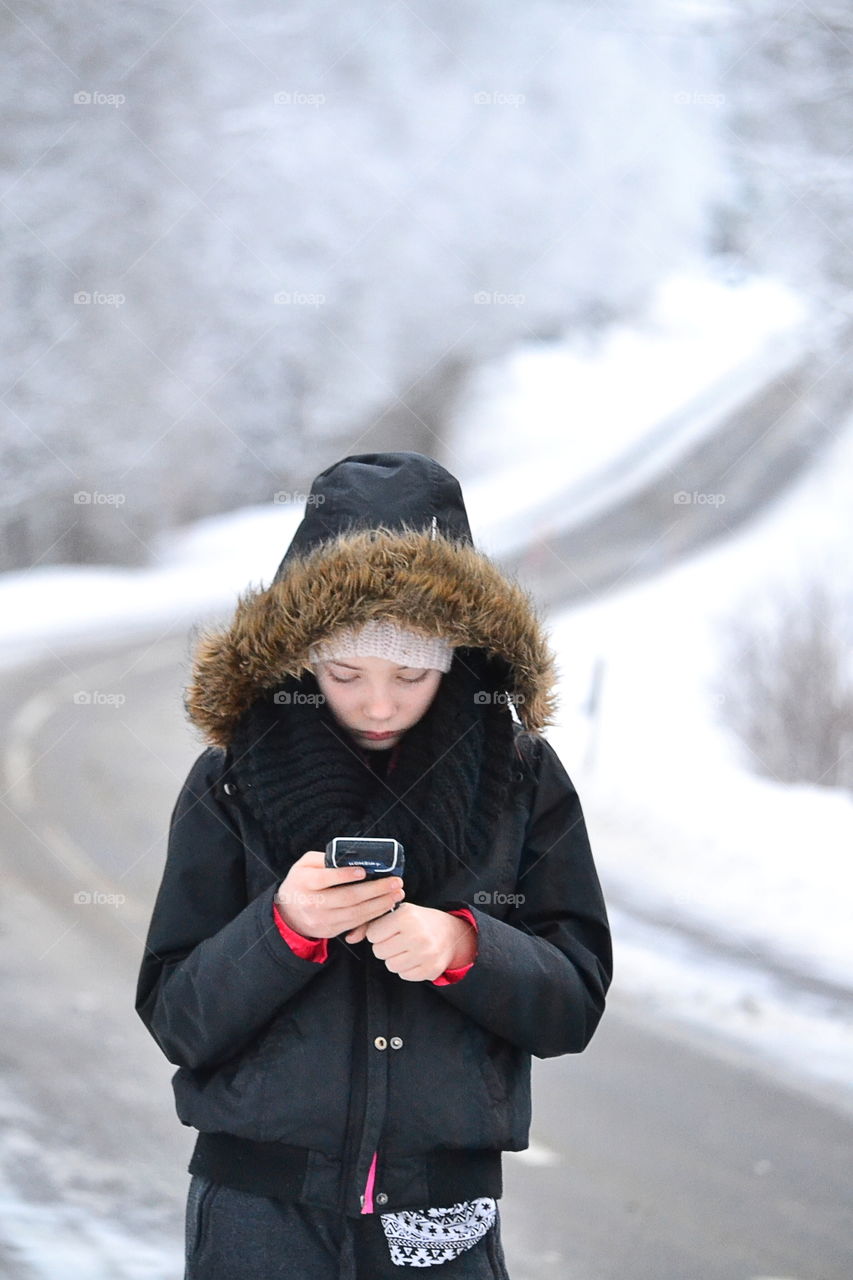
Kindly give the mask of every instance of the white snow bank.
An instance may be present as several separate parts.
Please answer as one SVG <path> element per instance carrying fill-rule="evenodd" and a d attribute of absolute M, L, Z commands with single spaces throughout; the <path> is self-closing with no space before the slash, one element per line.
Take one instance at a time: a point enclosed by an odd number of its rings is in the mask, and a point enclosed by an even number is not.
<path fill-rule="evenodd" d="M 782 500 L 751 525 L 659 577 L 555 617 L 551 634 L 562 668 L 563 711 L 560 728 L 549 734 L 581 791 L 605 876 L 630 901 L 706 925 L 717 935 L 744 940 L 757 951 L 775 953 L 801 971 L 853 987 L 853 932 L 849 925 L 853 883 L 853 795 L 815 785 L 785 785 L 746 771 L 736 742 L 718 720 L 720 704 L 712 685 L 719 661 L 715 629 L 727 615 L 777 582 L 790 586 L 817 569 L 850 595 L 850 576 L 845 550 L 853 540 L 853 513 L 849 500 L 853 475 L 853 422 L 846 424 L 830 454 Z M 583 711 L 595 661 L 604 661 L 600 718 L 594 735 Z"/>
<path fill-rule="evenodd" d="M 553 342 L 531 341 L 482 369 L 474 379 L 457 414 L 451 445 L 452 464 L 462 481 L 468 507 L 480 514 L 481 545 L 492 554 L 503 554 L 535 533 L 546 535 L 600 506 L 614 502 L 652 466 L 657 469 L 680 454 L 696 437 L 709 435 L 721 414 L 801 356 L 809 313 L 802 300 L 777 280 L 758 278 L 726 283 L 699 269 L 663 280 L 646 316 L 637 323 L 610 326 L 598 339 L 570 336 Z"/>

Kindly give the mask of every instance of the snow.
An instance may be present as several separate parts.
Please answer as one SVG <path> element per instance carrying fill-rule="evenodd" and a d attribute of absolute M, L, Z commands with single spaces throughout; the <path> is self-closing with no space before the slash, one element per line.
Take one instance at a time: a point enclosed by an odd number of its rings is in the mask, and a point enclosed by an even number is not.
<path fill-rule="evenodd" d="M 664 930 L 638 944 L 635 930 L 625 929 L 617 955 L 619 985 L 686 1017 L 748 1040 L 762 1052 L 831 1085 L 850 1090 L 853 1032 L 850 1017 L 853 959 L 850 903 L 853 886 L 853 795 L 826 787 L 780 783 L 745 770 L 735 742 L 719 721 L 719 696 L 714 691 L 717 629 L 724 618 L 779 583 L 789 587 L 817 568 L 830 583 L 849 583 L 845 552 L 853 540 L 853 518 L 849 498 L 853 476 L 853 423 L 852 419 L 840 427 L 834 447 L 782 500 L 740 532 L 656 578 L 553 617 L 550 632 L 561 668 L 561 724 L 548 734 L 580 792 L 602 880 L 622 903 L 663 919 L 674 919 L 746 948 L 758 962 L 757 970 L 714 965 L 706 954 L 687 963 Z M 839 986 L 848 993 L 843 1008 L 821 1009 L 768 987 L 759 972 L 767 960 Z M 594 727 L 585 713 L 595 663 L 604 663 L 598 721 Z"/>
<path fill-rule="evenodd" d="M 11 100 L 25 104 L 4 155 L 10 281 L 0 323 L 4 392 L 13 419 L 4 438 L 20 497 L 64 491 L 74 469 L 119 477 L 130 508 L 183 510 L 200 494 L 218 493 L 223 466 L 266 484 L 265 466 L 290 468 L 295 444 L 312 472 L 329 439 L 348 438 L 417 390 L 418 414 L 440 413 L 450 370 L 466 369 L 533 329 L 605 307 L 613 314 L 644 293 L 662 269 L 709 243 L 721 205 L 738 197 L 720 111 L 677 109 L 672 98 L 684 86 L 714 84 L 718 54 L 693 19 L 658 28 L 655 2 L 644 5 L 640 24 L 591 5 L 572 13 L 554 0 L 525 11 L 508 2 L 384 6 L 240 3 L 226 0 L 215 5 L 101 5 L 97 42 L 57 10 L 9 26 L 5 71 Z M 112 106 L 72 102 L 80 87 L 97 98 L 108 81 L 126 100 Z M 149 122 L 138 118 L 141 103 L 160 104 Z M 57 505 L 53 535 L 65 533 L 66 515 Z M 26 448 L 30 431 L 47 447 Z"/>
<path fill-rule="evenodd" d="M 161 1280 L 174 1272 L 175 1260 L 167 1245 L 159 1245 L 154 1231 L 154 1243 L 112 1219 L 107 1201 L 100 1203 L 98 1190 L 90 1191 L 87 1204 L 71 1204 L 62 1194 L 55 1164 L 63 1159 L 32 1134 L 39 1129 L 39 1118 L 0 1082 L 0 1219 L 3 1229 L 2 1252 L 7 1274 L 34 1280 L 51 1280 L 60 1275 L 66 1280 Z"/>
<path fill-rule="evenodd" d="M 765 378 L 799 353 L 807 314 L 801 300 L 773 279 L 746 279 L 729 284 L 697 269 L 664 280 L 640 328 L 613 326 L 594 349 L 584 350 L 583 342 L 525 344 L 506 363 L 488 370 L 463 421 L 467 439 L 453 440 L 448 465 L 460 477 L 476 542 L 489 554 L 500 555 L 546 523 L 553 532 L 556 510 L 577 520 L 593 502 L 615 501 L 649 469 L 666 465 L 669 450 L 683 448 L 699 429 L 707 433 L 735 390 L 743 395 L 745 379 Z M 110 627 L 157 625 L 229 609 L 250 582 L 269 581 L 302 514 L 303 503 L 279 502 L 206 519 L 153 542 L 156 565 L 133 571 L 106 567 L 42 567 L 0 575 L 0 666 L 26 659 L 53 641 L 94 638 Z M 584 431 L 573 430 L 560 465 L 543 468 L 541 459 L 561 449 L 571 423 L 584 421 Z M 571 493 L 587 505 L 566 498 L 567 475 L 571 475 Z M 671 429 L 660 431 L 668 415 L 678 417 Z M 519 462 L 518 440 L 524 441 L 524 455 Z"/>
<path fill-rule="evenodd" d="M 226 515 L 203 520 L 155 543 L 156 567 L 136 569 L 104 567 L 43 567 L 0 575 L 0 668 L 31 659 L 58 642 L 92 640 L 145 627 L 185 622 L 233 607 L 239 594 L 251 585 L 270 580 L 303 512 L 293 503 L 279 503 L 265 508 L 240 508 Z"/>
<path fill-rule="evenodd" d="M 483 367 L 457 415 L 450 451 L 471 513 L 483 514 L 477 523 L 481 544 L 491 555 L 505 554 L 529 538 L 532 529 L 551 534 L 621 500 L 650 474 L 658 474 L 699 437 L 710 435 L 724 412 L 800 357 L 809 314 L 801 299 L 773 278 L 747 278 L 729 283 L 697 268 L 664 279 L 640 323 L 612 325 L 595 341 L 585 336 L 522 344 L 509 358 Z M 542 467 L 542 459 L 556 453 L 554 467 Z"/>
<path fill-rule="evenodd" d="M 561 665 L 562 724 L 549 735 L 570 771 L 573 760 L 587 806 L 596 808 L 602 828 L 612 828 L 613 861 L 609 871 L 631 899 L 712 926 L 717 936 L 744 939 L 830 981 L 853 984 L 853 936 L 850 929 L 849 890 L 853 885 L 853 795 L 821 786 L 783 784 L 745 771 L 735 743 L 719 721 L 719 700 L 712 687 L 716 669 L 715 633 L 722 619 L 746 598 L 779 582 L 792 583 L 818 562 L 833 580 L 844 582 L 842 551 L 853 535 L 849 496 L 853 465 L 853 426 L 850 422 L 827 457 L 777 505 L 738 534 L 656 578 L 554 617 L 550 633 Z M 596 660 L 605 664 L 593 762 L 586 761 L 581 745 L 589 731 L 580 712 Z"/>
<path fill-rule="evenodd" d="M 617 990 L 743 1039 L 767 1056 L 827 1082 L 848 1085 L 853 1029 L 818 1000 L 793 1002 L 769 973 L 776 962 L 812 978 L 853 987 L 853 949 L 849 924 L 853 797 L 824 787 L 783 785 L 746 772 L 734 743 L 718 722 L 713 682 L 719 622 L 759 587 L 821 563 L 845 582 L 843 547 L 850 544 L 853 425 L 839 425 L 837 446 L 783 501 L 725 541 L 654 579 L 553 616 L 549 625 L 560 665 L 561 720 L 548 734 L 579 788 L 604 886 L 613 895 Z M 589 486 L 606 469 L 618 471 L 661 421 L 748 368 L 796 351 L 802 310 L 772 281 L 727 285 L 693 276 L 670 280 L 638 333 L 619 329 L 587 356 L 563 343 L 524 350 L 491 376 L 482 404 L 471 408 L 467 429 L 476 436 L 458 466 L 476 540 L 485 550 L 514 513 L 548 498 L 542 489 L 526 491 L 524 461 L 514 467 L 520 440 L 540 479 L 550 472 L 555 492 L 569 468 L 578 486 Z M 200 522 L 156 544 L 155 564 L 145 569 L 41 568 L 0 577 L 0 663 L 10 666 L 57 644 L 118 635 L 163 623 L 186 624 L 229 612 L 248 585 L 268 584 L 302 513 L 296 505 L 274 504 Z M 684 922 L 755 956 L 756 965 L 709 959 L 708 949 L 688 943 L 667 921 Z M 604 661 L 603 694 L 594 736 L 583 708 L 596 661 Z M 488 426 L 492 473 L 470 476 L 488 454 L 477 435 Z M 567 422 L 588 421 L 589 430 L 564 444 Z M 798 1053 L 807 1028 L 812 1049 L 804 1063 Z"/>

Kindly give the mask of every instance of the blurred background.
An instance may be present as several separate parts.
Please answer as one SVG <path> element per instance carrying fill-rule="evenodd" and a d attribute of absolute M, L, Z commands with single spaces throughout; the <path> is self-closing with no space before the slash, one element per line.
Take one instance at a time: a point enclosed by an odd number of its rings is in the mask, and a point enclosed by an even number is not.
<path fill-rule="evenodd" d="M 6 299 L 0 315 L 0 693 L 5 721 L 0 799 L 4 1022 L 0 1067 L 0 1275 L 18 1280 L 166 1280 L 182 1273 L 186 1165 L 194 1135 L 175 1118 L 168 1064 L 133 1012 L 135 979 L 165 854 L 170 811 L 201 742 L 185 721 L 180 700 L 199 630 L 227 618 L 247 585 L 268 584 L 303 510 L 312 476 L 345 455 L 403 448 L 434 456 L 461 479 L 477 544 L 532 593 L 560 660 L 560 718 L 548 733 L 580 792 L 616 935 L 616 974 L 602 1027 L 583 1056 L 535 1063 L 533 1143 L 507 1160 L 502 1230 L 513 1280 L 848 1280 L 853 1270 L 853 950 L 850 899 L 853 834 L 853 501 L 853 11 L 841 0 L 530 0 L 530 4 L 306 0 L 61 6 L 17 0 L 3 6 L 2 250 Z"/>

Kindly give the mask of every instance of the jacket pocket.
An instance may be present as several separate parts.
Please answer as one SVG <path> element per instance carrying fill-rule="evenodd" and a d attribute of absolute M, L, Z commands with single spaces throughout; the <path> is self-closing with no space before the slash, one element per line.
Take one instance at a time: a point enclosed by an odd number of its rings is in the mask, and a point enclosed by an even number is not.
<path fill-rule="evenodd" d="M 478 1054 L 478 1062 L 483 1079 L 494 1102 L 501 1105 L 506 1103 L 508 1091 L 506 1073 L 508 1069 L 507 1055 L 503 1050 L 501 1043 L 497 1038 L 486 1033 L 484 1037 L 484 1042 Z"/>
<path fill-rule="evenodd" d="M 190 1262 L 197 1254 L 201 1246 L 207 1227 L 211 1203 L 219 1187 L 218 1184 L 199 1174 L 192 1174 L 187 1199 L 185 1227 L 185 1247 L 186 1261 Z"/>

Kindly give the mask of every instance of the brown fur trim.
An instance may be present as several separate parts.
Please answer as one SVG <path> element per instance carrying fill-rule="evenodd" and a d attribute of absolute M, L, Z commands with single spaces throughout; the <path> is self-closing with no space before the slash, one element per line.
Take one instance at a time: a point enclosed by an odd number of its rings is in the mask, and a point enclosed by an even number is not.
<path fill-rule="evenodd" d="M 553 721 L 555 710 L 555 663 L 530 596 L 481 552 L 466 543 L 410 528 L 380 529 L 343 533 L 288 563 L 281 578 L 267 588 L 249 589 L 240 596 L 231 622 L 224 630 L 202 633 L 195 650 L 192 676 L 183 701 L 188 716 L 213 746 L 225 747 L 242 712 L 289 675 L 298 678 L 306 668 L 309 646 L 343 626 L 358 625 L 372 619 L 391 619 L 428 635 L 442 635 L 456 646 L 480 647 L 509 662 L 512 686 L 507 688 L 524 729 L 539 730 Z"/>

